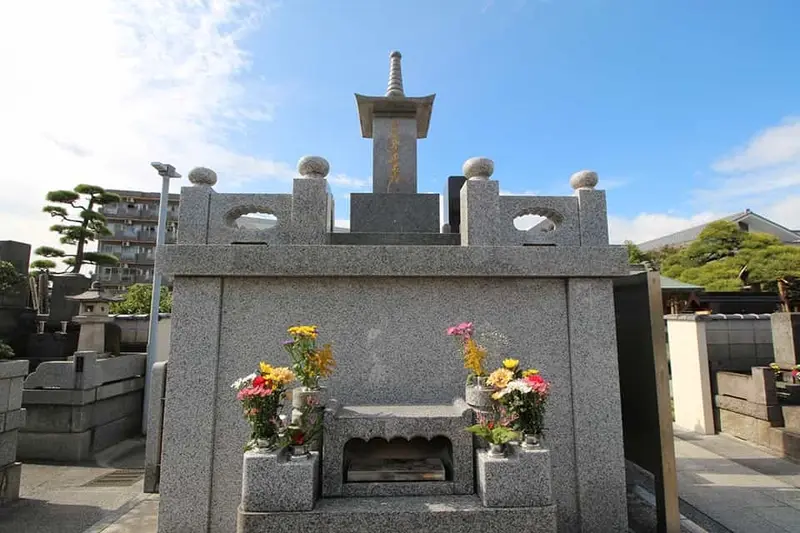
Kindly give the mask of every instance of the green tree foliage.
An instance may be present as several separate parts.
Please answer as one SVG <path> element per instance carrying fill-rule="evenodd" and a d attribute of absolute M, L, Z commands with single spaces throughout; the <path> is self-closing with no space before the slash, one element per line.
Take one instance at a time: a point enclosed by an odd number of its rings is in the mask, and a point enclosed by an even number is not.
<path fill-rule="evenodd" d="M 112 303 L 111 308 L 111 312 L 117 314 L 149 314 L 152 295 L 152 286 L 148 284 L 134 284 L 129 287 L 126 293 L 123 301 Z M 164 313 L 169 313 L 172 309 L 172 295 L 168 288 L 162 286 L 159 305 L 159 312 Z"/>
<path fill-rule="evenodd" d="M 63 250 L 47 246 L 36 248 L 34 254 L 50 259 L 40 259 L 30 263 L 33 270 L 49 270 L 56 267 L 55 259 L 59 259 L 74 273 L 79 273 L 84 264 L 107 265 L 116 265 L 119 261 L 114 255 L 85 251 L 86 243 L 111 234 L 107 227 L 105 217 L 94 209 L 95 207 L 120 201 L 120 196 L 107 192 L 99 186 L 80 184 L 72 190 L 58 190 L 48 192 L 46 199 L 53 204 L 44 207 L 43 211 L 60 222 L 50 227 L 51 231 L 58 233 L 62 244 L 76 246 L 75 254 L 66 254 Z"/>
<path fill-rule="evenodd" d="M 741 290 L 744 285 L 739 275 L 746 266 L 749 281 L 762 283 L 765 289 L 775 290 L 779 278 L 800 276 L 800 247 L 784 244 L 772 235 L 742 231 L 734 223 L 726 221 L 718 221 L 707 226 L 694 242 L 684 248 L 658 251 L 661 255 L 660 266 L 662 273 L 666 276 L 690 283 L 702 286 L 708 291 L 730 291 Z"/>
<path fill-rule="evenodd" d="M 626 247 L 628 254 L 629 263 L 633 265 L 634 264 L 640 264 L 647 261 L 652 261 L 650 254 L 644 252 L 635 244 L 632 241 L 628 240 L 623 243 Z"/>
<path fill-rule="evenodd" d="M 7 261 L 0 261 L 0 296 L 10 291 L 17 289 L 19 284 L 23 281 L 24 277 L 16 269 L 13 264 Z M 14 357 L 14 353 L 12 348 L 0 339 L 0 360 L 5 359 L 9 359 Z"/>

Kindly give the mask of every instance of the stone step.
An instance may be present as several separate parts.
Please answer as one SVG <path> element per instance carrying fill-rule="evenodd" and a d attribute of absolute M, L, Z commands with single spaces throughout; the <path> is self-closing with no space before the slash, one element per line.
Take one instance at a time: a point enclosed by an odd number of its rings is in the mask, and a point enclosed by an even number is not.
<path fill-rule="evenodd" d="M 786 428 L 769 428 L 769 447 L 785 457 L 798 461 L 800 461 L 800 432 L 791 430 Z"/>
<path fill-rule="evenodd" d="M 456 233 L 381 233 L 359 232 L 351 232 L 347 233 L 330 233 L 330 244 L 335 245 L 445 245 L 456 246 L 460 245 L 460 235 Z"/>
<path fill-rule="evenodd" d="M 237 533 L 294 533 L 298 531 L 324 531 L 328 533 L 350 533 L 383 531 L 390 530 L 395 533 L 433 531 L 437 532 L 482 533 L 489 531 L 496 533 L 553 533 L 557 530 L 556 517 L 556 506 L 505 508 L 485 508 L 476 495 L 457 496 L 398 497 L 384 498 L 327 498 L 320 500 L 312 511 L 302 512 L 252 513 L 238 512 Z"/>

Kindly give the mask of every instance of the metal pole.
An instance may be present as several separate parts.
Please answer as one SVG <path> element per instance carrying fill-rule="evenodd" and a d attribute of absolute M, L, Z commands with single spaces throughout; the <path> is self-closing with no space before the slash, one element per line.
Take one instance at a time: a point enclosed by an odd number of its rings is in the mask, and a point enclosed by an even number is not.
<path fill-rule="evenodd" d="M 142 433 L 146 435 L 149 412 L 149 402 L 151 390 L 151 376 L 153 366 L 156 362 L 161 282 L 161 276 L 157 269 L 158 259 L 156 255 L 154 263 L 151 304 L 150 308 L 149 329 L 147 348 L 147 359 L 145 373 L 145 384 L 142 425 Z M 171 165 L 166 165 L 159 163 L 151 163 L 162 178 L 162 187 L 160 197 L 159 214 L 156 239 L 156 247 L 164 246 L 165 240 L 169 191 L 169 179 L 180 176 Z"/>

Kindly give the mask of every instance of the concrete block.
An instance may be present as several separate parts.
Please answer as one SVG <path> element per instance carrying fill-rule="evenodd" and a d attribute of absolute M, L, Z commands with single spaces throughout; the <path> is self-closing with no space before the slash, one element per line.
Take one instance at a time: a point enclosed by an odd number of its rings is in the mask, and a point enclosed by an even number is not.
<path fill-rule="evenodd" d="M 211 195 L 215 193 L 211 187 L 182 187 L 180 196 L 181 208 L 179 212 L 179 220 L 177 238 L 179 244 L 207 244 L 210 202 Z M 157 257 L 157 262 L 161 261 L 161 257 Z"/>
<path fill-rule="evenodd" d="M 19 499 L 20 491 L 22 467 L 22 463 L 15 462 L 8 465 L 0 466 L 0 506 L 10 503 Z"/>
<path fill-rule="evenodd" d="M 167 382 L 160 491 L 162 501 L 169 502 L 159 508 L 159 528 L 163 531 L 206 531 L 209 526 L 209 514 L 214 447 L 215 395 L 219 354 L 222 280 L 218 278 L 178 278 L 174 281 L 170 367 Z M 185 376 L 192 376 L 193 386 L 186 387 Z M 239 477 L 236 466 L 231 464 L 232 476 Z M 233 507 L 229 510 L 231 526 L 234 519 Z M 235 402 L 231 399 L 230 408 L 235 409 Z M 241 454 L 241 442 L 235 444 Z"/>
<path fill-rule="evenodd" d="M 80 433 L 49 433 L 39 432 L 33 433 L 23 432 L 19 433 L 19 451 L 18 458 L 23 461 L 34 460 L 42 460 L 62 462 L 79 462 L 89 460 L 92 455 L 92 434 L 91 429 Z"/>
<path fill-rule="evenodd" d="M 776 405 L 766 405 L 753 403 L 742 399 L 726 396 L 718 396 L 714 398 L 717 407 L 740 414 L 758 419 L 772 422 L 772 426 L 777 426 L 783 423 L 780 406 Z"/>
<path fill-rule="evenodd" d="M 608 232 L 607 211 L 605 191 L 599 190 L 579 189 L 575 192 L 578 198 L 580 218 L 581 246 L 590 246 L 609 245 Z"/>
<path fill-rule="evenodd" d="M 1 431 L 10 431 L 20 429 L 24 429 L 26 425 L 26 409 L 19 409 L 14 411 L 10 411 L 4 414 L 4 422 Z"/>
<path fill-rule="evenodd" d="M 21 409 L 23 398 L 23 385 L 24 377 L 16 377 L 3 381 L 8 381 L 9 389 L 9 394 L 5 410 L 11 411 Z M 4 409 L 0 409 L 1 412 Z"/>
<path fill-rule="evenodd" d="M 75 370 L 73 361 L 47 361 L 39 364 L 34 372 L 27 376 L 24 386 L 27 389 L 55 388 L 62 389 L 72 389 L 76 388 L 76 381 Z"/>
<path fill-rule="evenodd" d="M 18 436 L 18 430 L 0 432 L 0 466 L 7 465 L 16 461 L 17 456 Z"/>
<path fill-rule="evenodd" d="M 783 456 L 796 461 L 800 459 L 800 432 L 793 431 L 786 428 L 770 428 L 769 433 L 769 447 Z"/>
<path fill-rule="evenodd" d="M 142 412 L 143 393 L 142 389 L 134 392 L 120 396 L 116 396 L 103 400 L 99 400 L 93 404 L 92 417 L 92 427 L 100 426 L 121 418 L 136 414 L 140 417 Z"/>
<path fill-rule="evenodd" d="M 456 246 L 460 245 L 460 236 L 455 233 L 353 233 L 355 232 L 341 233 L 330 233 L 330 244 L 335 245 L 410 245 L 418 246 L 437 245 L 443 245 Z"/>
<path fill-rule="evenodd" d="M 707 329 L 706 339 L 709 345 L 718 345 L 722 344 L 726 345 L 729 344 L 729 332 L 727 328 L 721 329 Z M 709 322 L 708 326 L 716 325 L 718 322 Z M 721 324 L 726 325 L 724 322 Z"/>
<path fill-rule="evenodd" d="M 319 454 L 313 451 L 308 457 L 290 458 L 283 449 L 279 452 L 251 451 L 244 453 L 243 464 L 241 509 L 246 512 L 275 512 L 308 511 L 314 508 L 319 471 Z"/>
<path fill-rule="evenodd" d="M 49 405 L 38 404 L 27 406 L 27 419 L 25 427 L 25 432 L 65 433 L 86 431 L 92 428 L 93 410 L 94 404 L 81 406 L 65 405 Z"/>
<path fill-rule="evenodd" d="M 729 396 L 747 400 L 752 397 L 753 389 L 752 377 L 749 375 L 720 371 L 715 374 L 718 395 Z"/>
<path fill-rule="evenodd" d="M 161 444 L 163 428 L 164 404 L 164 399 L 166 384 L 166 375 L 168 362 L 164 361 L 154 364 L 151 377 L 151 392 L 149 398 L 146 444 L 144 492 L 149 493 L 158 492 L 158 488 L 161 460 Z"/>
<path fill-rule="evenodd" d="M 724 409 L 719 410 L 720 431 L 762 446 L 769 446 L 770 438 L 770 430 L 773 426 L 769 421 L 756 418 Z"/>
<path fill-rule="evenodd" d="M 555 505 L 531 508 L 485 508 L 476 495 L 462 496 L 372 498 L 333 498 L 320 500 L 314 510 L 305 512 L 283 513 L 248 513 L 238 510 L 237 533 L 252 533 L 268 531 L 272 533 L 295 533 L 299 531 L 316 531 L 328 533 L 371 533 L 380 531 L 454 533 L 554 533 L 558 530 Z M 598 528 L 583 531 L 611 532 L 600 524 Z"/>
<path fill-rule="evenodd" d="M 395 233 L 439 233 L 439 194 L 365 193 L 350 193 L 350 232 Z"/>
<path fill-rule="evenodd" d="M 144 389 L 145 379 L 142 377 L 138 377 L 131 379 L 126 379 L 122 381 L 111 383 L 98 387 L 96 393 L 96 400 L 99 401 L 112 398 L 116 396 L 126 395 L 137 391 L 141 391 Z"/>
<path fill-rule="evenodd" d="M 800 313 L 791 313 L 779 312 L 771 314 L 771 321 L 773 342 L 773 346 L 775 357 L 775 361 L 784 367 L 790 367 L 800 363 Z"/>
<path fill-rule="evenodd" d="M 97 376 L 93 386 L 98 387 L 103 384 L 115 382 L 140 376 L 144 376 L 146 363 L 146 354 L 140 353 L 135 354 L 129 354 L 117 357 L 97 359 Z"/>
<path fill-rule="evenodd" d="M 500 236 L 499 226 L 501 222 L 500 214 L 499 183 L 495 180 L 469 180 L 461 187 L 461 246 L 493 246 L 497 244 Z"/>
<path fill-rule="evenodd" d="M 93 454 L 141 433 L 141 424 L 142 416 L 141 409 L 134 413 L 93 428 L 92 451 Z"/>
<path fill-rule="evenodd" d="M 749 400 L 757 404 L 770 405 L 776 405 L 778 401 L 776 392 L 775 377 L 774 373 L 771 368 L 765 367 L 754 367 L 751 369 L 752 383 L 752 395 Z"/>
<path fill-rule="evenodd" d="M 580 513 L 581 531 L 627 531 L 627 506 L 621 411 L 613 287 L 611 280 L 569 279 L 567 283 L 567 297 L 569 313 L 569 348 L 574 406 L 573 423 L 575 428 L 592 427 L 592 432 L 575 431 L 576 472 Z M 601 418 L 597 416 L 598 412 L 605 413 Z"/>
<path fill-rule="evenodd" d="M 781 405 L 785 428 L 796 432 L 800 432 L 800 406 L 788 405 Z"/>
<path fill-rule="evenodd" d="M 772 332 L 770 328 L 759 327 L 754 330 L 754 342 L 758 344 L 767 344 L 772 345 Z M 758 324 L 763 324 L 769 327 L 770 321 L 759 321 Z"/>
<path fill-rule="evenodd" d="M 329 234 L 332 230 L 330 215 L 332 199 L 326 179 L 306 178 L 295 178 L 293 184 L 292 204 L 291 213 L 291 243 L 296 244 L 327 244 Z"/>
<path fill-rule="evenodd" d="M 477 483 L 478 493 L 484 506 L 489 507 L 538 507 L 552 504 L 550 459 L 549 450 L 543 449 L 526 450 L 512 445 L 506 457 L 492 457 L 484 449 L 476 452 Z"/>
<path fill-rule="evenodd" d="M 26 360 L 12 360 L 10 361 L 0 361 L 0 380 L 8 378 L 23 377 L 27 375 L 29 366 L 29 362 Z"/>
<path fill-rule="evenodd" d="M 96 389 L 84 390 L 29 390 L 25 389 L 23 392 L 23 403 L 26 407 L 36 405 L 75 405 L 77 406 L 91 404 L 96 400 Z"/>
<path fill-rule="evenodd" d="M 750 345 L 755 344 L 755 333 L 754 329 L 750 328 L 744 329 L 736 329 L 732 328 L 729 332 L 729 343 L 734 344 Z"/>
<path fill-rule="evenodd" d="M 458 277 L 508 278 L 531 277 L 569 277 L 598 278 L 629 275 L 626 250 L 621 246 L 591 247 L 563 247 L 409 246 L 307 246 L 303 245 L 287 246 L 240 245 L 232 246 L 173 246 L 165 246 L 163 262 L 156 265 L 163 274 L 178 276 L 227 277 L 375 277 Z"/>

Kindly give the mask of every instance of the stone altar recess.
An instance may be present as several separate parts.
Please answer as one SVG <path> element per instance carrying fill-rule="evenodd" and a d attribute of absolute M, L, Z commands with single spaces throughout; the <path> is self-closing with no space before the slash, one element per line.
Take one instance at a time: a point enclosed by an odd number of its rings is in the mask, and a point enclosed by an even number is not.
<path fill-rule="evenodd" d="M 159 532 L 233 532 L 242 493 L 242 447 L 250 433 L 229 384 L 248 373 L 260 359 L 287 365 L 289 357 L 279 349 L 290 325 L 315 323 L 334 348 L 338 368 L 325 384 L 331 398 L 368 419 L 360 406 L 397 406 L 417 413 L 416 424 L 430 406 L 447 406 L 463 395 L 466 370 L 445 328 L 466 319 L 505 342 L 490 347 L 490 369 L 512 354 L 538 369 L 554 383 L 547 413 L 545 448 L 549 449 L 552 505 L 521 508 L 486 508 L 477 494 L 442 494 L 408 496 L 364 495 L 320 498 L 310 512 L 238 513 L 238 531 L 374 531 L 390 527 L 397 531 L 492 531 L 627 532 L 625 478 L 612 278 L 629 274 L 625 247 L 609 245 L 604 191 L 596 190 L 597 174 L 585 170 L 572 176 L 573 197 L 500 196 L 491 160 L 476 157 L 464 164 L 459 234 L 423 234 L 429 246 L 402 232 L 402 239 L 383 241 L 378 233 L 335 245 L 331 235 L 331 201 L 327 185 L 328 162 L 318 157 L 302 158 L 291 194 L 220 194 L 212 189 L 218 177 L 209 169 L 194 169 L 188 176 L 194 186 L 183 188 L 178 243 L 158 248 L 157 269 L 174 277 L 173 327 L 165 403 Z M 276 213 L 278 226 L 264 231 L 238 230 L 232 222 L 241 214 L 256 211 Z M 515 229 L 513 219 L 524 214 L 540 214 L 555 223 L 554 231 L 531 233 Z M 391 417 L 370 421 L 384 440 L 394 437 Z M 456 433 L 451 426 L 443 434 L 457 451 Z M 323 478 L 326 450 L 338 441 L 323 443 Z M 331 440 L 341 419 L 326 429 Z M 352 427 L 338 438 L 358 432 Z"/>

